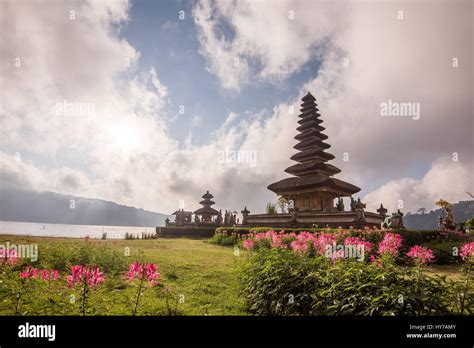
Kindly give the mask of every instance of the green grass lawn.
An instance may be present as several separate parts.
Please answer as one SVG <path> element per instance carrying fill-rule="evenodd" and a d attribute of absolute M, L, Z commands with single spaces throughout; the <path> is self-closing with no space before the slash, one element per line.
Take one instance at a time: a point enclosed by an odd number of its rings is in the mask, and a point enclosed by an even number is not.
<path fill-rule="evenodd" d="M 233 248 L 220 246 L 208 243 L 206 239 L 190 238 L 164 238 L 144 240 L 87 240 L 81 239 L 0 235 L 0 245 L 8 241 L 12 244 L 38 244 L 40 259 L 39 263 L 31 263 L 35 268 L 62 268 L 61 281 L 45 285 L 38 280 L 22 299 L 19 314 L 28 315 L 80 315 L 77 303 L 71 304 L 69 300 L 72 295 L 81 296 L 78 292 L 66 286 L 66 279 L 71 264 L 81 264 L 72 260 L 73 255 L 83 254 L 88 252 L 77 252 L 81 247 L 90 246 L 94 255 L 102 254 L 102 263 L 110 268 L 106 273 L 106 281 L 93 290 L 88 300 L 90 305 L 88 315 L 131 315 L 137 289 L 124 280 L 123 275 L 129 264 L 136 260 L 157 263 L 160 276 L 160 286 L 154 288 L 149 287 L 140 298 L 139 315 L 247 315 L 244 303 L 239 294 L 238 266 L 246 256 L 247 252 L 235 257 Z M 15 299 L 11 295 L 11 289 L 0 279 L 0 315 L 15 315 Z M 454 280 L 459 280 L 461 265 L 457 264 L 441 265 L 433 265 L 428 268 L 430 272 L 446 275 Z M 18 271 L 12 278 L 19 283 Z M 164 291 L 163 286 L 169 287 L 170 291 Z M 61 265 L 61 260 L 68 261 Z M 115 251 L 115 256 L 110 254 Z"/>
<path fill-rule="evenodd" d="M 126 248 L 130 248 L 130 263 L 138 258 L 158 264 L 162 283 L 171 286 L 174 295 L 178 300 L 177 305 L 175 300 L 169 301 L 176 306 L 179 314 L 188 315 L 245 315 L 243 302 L 239 297 L 238 283 L 236 269 L 240 258 L 234 255 L 232 248 L 218 246 L 207 243 L 205 239 L 177 238 L 161 238 L 146 240 L 89 240 L 95 245 L 106 245 L 121 253 L 125 253 Z M 45 247 L 66 250 L 73 245 L 87 243 L 82 239 L 39 237 L 9 236 L 0 235 L 0 245 L 10 240 L 10 243 L 21 244 L 37 243 L 40 252 Z M 130 314 L 130 308 L 123 301 L 126 296 L 133 297 L 133 292 L 121 293 L 118 286 L 117 295 L 111 300 L 106 293 L 104 298 L 96 298 L 92 300 L 98 309 L 98 314 L 111 314 L 126 315 Z M 156 300 L 152 291 L 148 291 L 148 295 L 141 299 L 142 314 L 164 314 L 165 301 L 161 298 Z M 0 308 L 0 314 L 8 314 L 7 308 Z M 108 287 L 110 295 L 114 297 L 113 292 Z M 94 294 L 99 297 L 105 294 Z M 68 293 L 67 287 L 64 296 Z M 150 305 L 153 300 L 155 305 Z"/>

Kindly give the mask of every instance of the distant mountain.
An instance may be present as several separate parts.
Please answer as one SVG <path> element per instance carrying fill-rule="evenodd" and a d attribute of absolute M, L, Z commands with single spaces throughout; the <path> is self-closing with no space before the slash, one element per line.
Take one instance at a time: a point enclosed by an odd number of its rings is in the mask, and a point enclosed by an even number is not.
<path fill-rule="evenodd" d="M 437 209 L 424 214 L 405 214 L 404 218 L 403 218 L 405 226 L 410 229 L 426 229 L 428 230 L 437 229 L 438 222 L 438 218 L 442 215 L 442 209 Z M 470 200 L 468 201 L 462 201 L 453 204 L 453 215 L 456 223 L 463 222 L 468 219 L 474 217 L 474 200 Z"/>
<path fill-rule="evenodd" d="M 50 192 L 37 192 L 22 190 L 15 188 L 0 188 L 0 220 L 9 221 L 68 224 L 93 225 L 150 227 L 157 226 L 164 226 L 164 221 L 168 215 L 166 215 L 122 205 L 107 201 L 73 196 Z"/>

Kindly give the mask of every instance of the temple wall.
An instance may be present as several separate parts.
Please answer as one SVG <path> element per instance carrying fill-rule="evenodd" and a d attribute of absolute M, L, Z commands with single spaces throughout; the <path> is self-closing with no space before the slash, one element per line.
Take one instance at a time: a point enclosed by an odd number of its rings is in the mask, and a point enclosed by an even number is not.
<path fill-rule="evenodd" d="M 336 210 L 334 206 L 334 198 L 335 198 L 334 194 L 322 192 L 313 192 L 306 194 L 300 194 L 296 195 L 294 200 L 295 204 L 295 208 L 296 208 L 300 211 L 332 212 Z M 308 197 L 310 205 L 309 207 L 304 203 L 305 198 L 303 197 Z"/>
<path fill-rule="evenodd" d="M 195 227 L 156 227 L 156 234 L 160 237 L 184 237 L 182 236 L 191 237 L 206 237 L 211 238 L 215 233 L 215 229 L 219 226 L 211 226 L 207 227 L 203 226 Z"/>
<path fill-rule="evenodd" d="M 318 227 L 326 227 L 326 225 L 335 228 L 339 227 L 348 228 L 351 226 L 358 228 L 367 226 L 371 227 L 376 226 L 379 228 L 384 219 L 381 215 L 369 212 L 365 212 L 365 221 L 357 221 L 357 213 L 350 211 L 346 212 L 328 213 L 302 212 L 297 214 L 294 221 L 291 214 L 270 214 L 248 215 L 246 227 L 247 226 L 290 227 L 313 227 L 313 225 L 318 225 Z"/>

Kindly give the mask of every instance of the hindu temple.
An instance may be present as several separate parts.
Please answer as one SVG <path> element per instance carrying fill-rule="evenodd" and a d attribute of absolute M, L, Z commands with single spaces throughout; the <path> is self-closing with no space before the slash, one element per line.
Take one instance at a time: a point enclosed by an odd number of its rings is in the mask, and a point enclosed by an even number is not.
<path fill-rule="evenodd" d="M 386 211 L 382 213 L 365 212 L 365 205 L 359 200 L 352 199 L 352 195 L 360 191 L 360 187 L 333 177 L 342 170 L 328 163 L 336 157 L 327 151 L 331 147 L 327 142 L 328 136 L 323 133 L 325 129 L 316 103 L 316 99 L 309 91 L 302 99 L 297 129 L 298 134 L 294 138 L 297 142 L 293 149 L 298 150 L 290 159 L 298 163 L 286 168 L 285 172 L 292 175 L 269 185 L 268 189 L 290 202 L 290 207 L 287 214 L 265 214 L 249 215 L 247 210 L 243 220 L 246 225 L 263 226 L 293 226 L 310 227 L 314 226 L 323 227 L 327 226 L 334 227 L 340 226 L 344 227 L 368 225 L 379 225 L 384 220 Z M 351 203 L 349 212 L 344 210 L 343 197 L 351 197 Z"/>

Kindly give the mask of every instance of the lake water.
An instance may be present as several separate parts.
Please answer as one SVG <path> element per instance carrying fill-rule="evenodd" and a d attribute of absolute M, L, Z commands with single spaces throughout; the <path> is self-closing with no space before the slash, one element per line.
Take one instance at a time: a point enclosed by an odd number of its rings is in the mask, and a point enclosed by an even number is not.
<path fill-rule="evenodd" d="M 148 234 L 155 233 L 156 227 L 138 227 L 116 226 L 79 225 L 57 224 L 32 223 L 22 222 L 0 221 L 0 234 L 11 234 L 20 235 L 41 236 L 62 237 L 83 238 L 87 236 L 91 238 L 101 238 L 103 233 L 107 233 L 107 239 L 123 239 L 126 233 L 131 233 L 136 236 L 144 233 Z"/>

